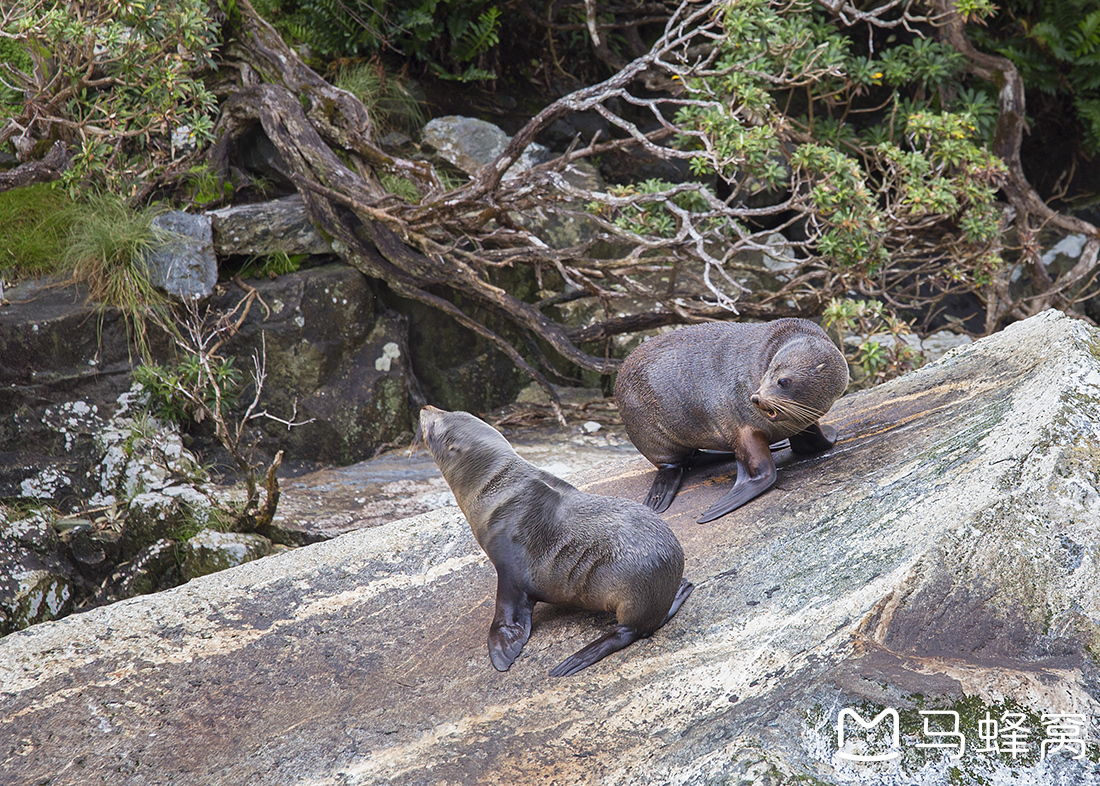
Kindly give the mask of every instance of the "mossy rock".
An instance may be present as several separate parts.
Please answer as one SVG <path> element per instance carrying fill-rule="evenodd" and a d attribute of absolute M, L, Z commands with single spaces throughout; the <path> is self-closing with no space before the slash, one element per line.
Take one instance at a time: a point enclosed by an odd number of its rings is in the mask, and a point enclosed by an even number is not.
<path fill-rule="evenodd" d="M 184 558 L 182 573 L 186 580 L 213 573 L 257 559 L 271 553 L 272 545 L 268 539 L 256 534 L 242 533 L 227 533 L 210 530 L 203 530 L 188 540 L 183 548 Z"/>

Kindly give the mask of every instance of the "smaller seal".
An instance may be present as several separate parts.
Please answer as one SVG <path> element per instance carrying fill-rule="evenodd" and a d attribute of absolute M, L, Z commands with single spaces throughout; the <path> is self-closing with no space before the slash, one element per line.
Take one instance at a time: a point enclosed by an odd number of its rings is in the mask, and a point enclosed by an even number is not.
<path fill-rule="evenodd" d="M 702 523 L 716 519 L 750 501 L 774 485 L 777 475 L 770 445 L 788 439 L 795 454 L 811 454 L 830 449 L 836 442 L 836 430 L 816 423 L 846 390 L 850 376 L 845 358 L 821 328 L 808 320 L 788 318 L 760 324 L 722 322 L 691 325 L 649 339 L 627 356 L 616 379 L 615 396 L 626 431 L 637 448 L 658 470 L 645 504 L 660 513 L 667 509 L 679 488 L 684 468 L 732 454 L 738 465 L 734 487 L 697 520 Z"/>
<path fill-rule="evenodd" d="M 532 612 L 536 602 L 616 613 L 617 627 L 569 657 L 550 672 L 553 677 L 569 676 L 661 628 L 677 611 L 694 587 L 682 578 L 684 559 L 681 545 L 667 524 L 647 507 L 625 500 L 588 494 L 523 460 L 495 428 L 466 412 L 447 412 L 428 405 L 421 410 L 419 430 L 479 543 L 497 570 L 496 610 L 487 638 L 491 662 L 498 671 L 507 671 L 530 637 Z"/>

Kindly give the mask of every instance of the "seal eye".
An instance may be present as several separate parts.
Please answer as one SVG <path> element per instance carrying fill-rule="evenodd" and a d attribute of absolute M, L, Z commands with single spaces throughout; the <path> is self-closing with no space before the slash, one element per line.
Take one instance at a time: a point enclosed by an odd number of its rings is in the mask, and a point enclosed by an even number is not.
<path fill-rule="evenodd" d="M 785 377 L 779 379 L 777 383 L 779 387 L 783 389 L 787 389 L 791 387 L 792 383 L 791 379 Z"/>

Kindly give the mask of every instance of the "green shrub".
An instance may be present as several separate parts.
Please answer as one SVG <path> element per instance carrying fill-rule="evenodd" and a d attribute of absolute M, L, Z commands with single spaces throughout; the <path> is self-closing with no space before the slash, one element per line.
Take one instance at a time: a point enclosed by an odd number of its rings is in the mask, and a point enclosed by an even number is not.
<path fill-rule="evenodd" d="M 381 5 L 371 0 L 259 0 L 255 5 L 258 12 L 286 36 L 306 45 L 322 58 L 359 57 L 397 51 L 430 67 L 438 76 L 466 81 L 495 78 L 495 74 L 478 65 L 478 60 L 498 44 L 502 12 L 494 3 L 483 0 L 397 0 Z"/>
<path fill-rule="evenodd" d="M 975 40 L 984 48 L 1009 58 L 1015 64 L 1026 87 L 1056 97 L 1063 97 L 1082 131 L 1084 150 L 1092 156 L 1100 152 L 1100 9 L 1094 0 L 1007 0 L 990 20 L 987 28 L 974 30 Z"/>

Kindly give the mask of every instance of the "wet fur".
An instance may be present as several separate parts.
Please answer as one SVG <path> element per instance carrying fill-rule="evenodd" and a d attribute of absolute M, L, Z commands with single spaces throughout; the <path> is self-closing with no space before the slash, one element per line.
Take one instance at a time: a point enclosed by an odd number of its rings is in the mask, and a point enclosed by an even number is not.
<path fill-rule="evenodd" d="M 471 527 L 473 534 L 496 568 L 498 576 L 496 612 L 489 634 L 490 657 L 497 670 L 508 670 L 530 635 L 531 610 L 537 601 L 616 614 L 618 627 L 562 663 L 550 673 L 556 677 L 571 674 L 663 626 L 691 591 L 692 585 L 682 579 L 684 561 L 682 548 L 666 523 L 649 509 L 631 501 L 585 494 L 566 482 L 524 461 L 495 429 L 472 415 L 425 407 L 419 423 L 426 442 Z"/>
<path fill-rule="evenodd" d="M 698 451 L 732 454 L 739 466 L 735 489 L 699 520 L 711 520 L 749 501 L 775 483 L 775 468 L 767 445 L 789 438 L 794 452 L 811 453 L 828 449 L 836 440 L 835 432 L 816 424 L 848 386 L 848 368 L 842 354 L 818 325 L 802 319 L 783 319 L 761 324 L 723 322 L 687 326 L 646 341 L 626 358 L 616 381 L 615 395 L 628 434 L 640 452 L 659 469 L 646 503 L 658 511 L 666 510 L 678 489 L 683 470 Z M 780 380 L 789 380 L 789 387 L 781 387 Z"/>

